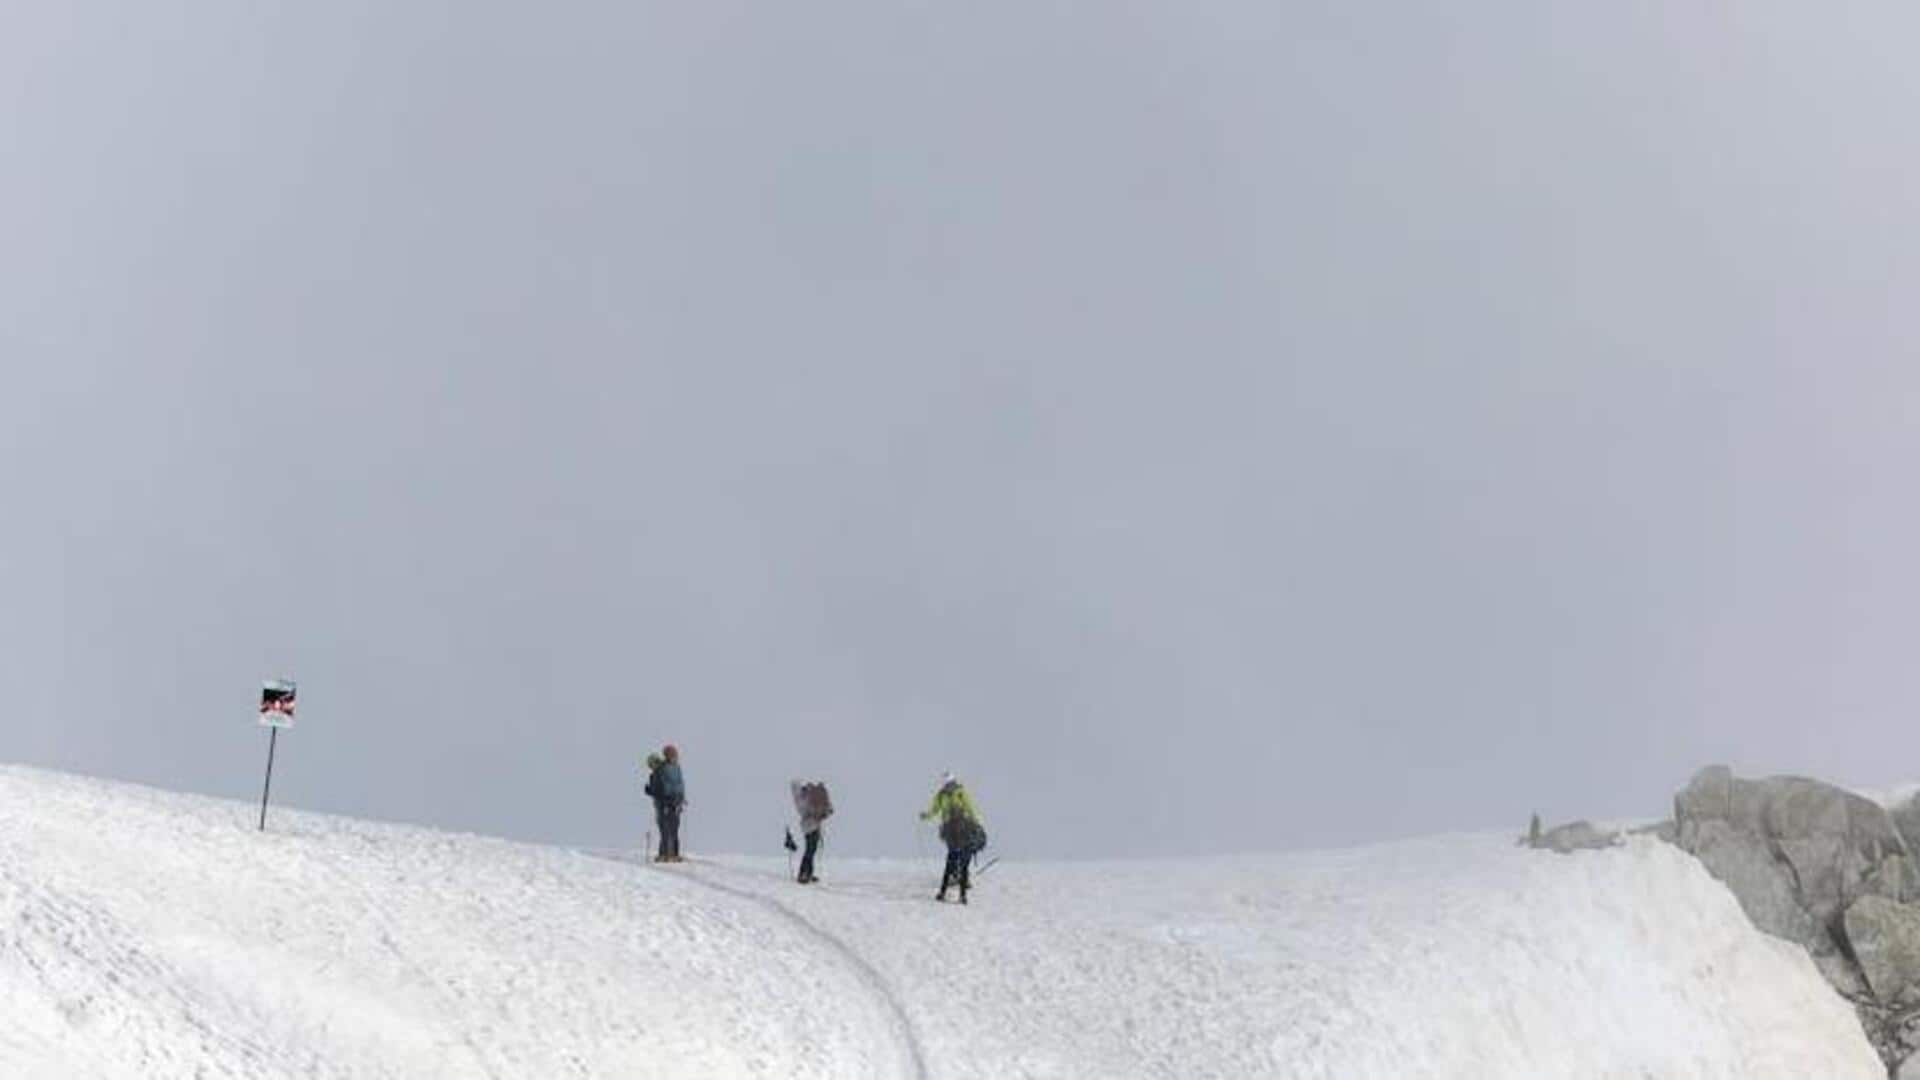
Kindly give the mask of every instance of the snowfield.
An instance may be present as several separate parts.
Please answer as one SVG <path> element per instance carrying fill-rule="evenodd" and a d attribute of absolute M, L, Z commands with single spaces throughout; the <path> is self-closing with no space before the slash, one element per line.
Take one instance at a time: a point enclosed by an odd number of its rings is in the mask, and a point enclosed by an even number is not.
<path fill-rule="evenodd" d="M 1797 949 L 1752 930 L 1729 893 L 1682 853 L 1651 840 L 1571 857 L 1521 850 L 1501 836 L 1444 837 L 1343 852 L 1104 864 L 1003 863 L 984 876 L 968 909 L 931 902 L 938 865 L 822 857 L 822 884 L 804 890 L 786 880 L 784 860 L 693 857 L 680 867 L 650 868 L 628 853 L 585 853 L 278 809 L 263 836 L 248 805 L 20 768 L 0 767 L 0 1076 L 11 1077 L 1861 1077 L 1885 1077 L 1852 1014 Z"/>

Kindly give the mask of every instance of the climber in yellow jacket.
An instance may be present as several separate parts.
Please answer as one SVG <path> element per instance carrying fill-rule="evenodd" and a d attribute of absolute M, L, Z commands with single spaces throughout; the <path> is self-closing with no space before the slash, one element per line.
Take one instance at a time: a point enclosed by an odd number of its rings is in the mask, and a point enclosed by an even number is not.
<path fill-rule="evenodd" d="M 986 846 L 987 838 L 979 812 L 962 784 L 950 773 L 946 773 L 928 808 L 921 816 L 921 821 L 939 821 L 939 836 L 947 847 L 947 862 L 936 899 L 945 902 L 949 885 L 958 885 L 960 903 L 966 904 L 970 885 L 970 865 L 975 855 Z"/>

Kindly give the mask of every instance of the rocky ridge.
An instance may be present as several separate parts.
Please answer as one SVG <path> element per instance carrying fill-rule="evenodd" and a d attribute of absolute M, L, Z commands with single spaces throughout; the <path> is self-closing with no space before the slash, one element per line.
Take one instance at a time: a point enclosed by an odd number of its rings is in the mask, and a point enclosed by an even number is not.
<path fill-rule="evenodd" d="M 1731 891 L 1758 929 L 1805 947 L 1822 975 L 1854 1008 L 1867 1035 L 1895 1080 L 1920 1080 L 1920 884 L 1920 795 L 1910 795 L 1889 807 L 1835 785 L 1803 777 L 1738 778 L 1725 765 L 1702 768 L 1675 797 L 1673 819 L 1647 829 L 1692 854 Z M 1536 817 L 1523 844 L 1560 853 L 1609 846 L 1616 838 L 1580 821 L 1542 832 Z"/>

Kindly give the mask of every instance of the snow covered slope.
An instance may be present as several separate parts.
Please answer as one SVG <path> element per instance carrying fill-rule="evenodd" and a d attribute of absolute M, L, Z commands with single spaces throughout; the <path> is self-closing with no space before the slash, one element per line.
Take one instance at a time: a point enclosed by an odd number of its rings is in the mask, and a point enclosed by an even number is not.
<path fill-rule="evenodd" d="M 892 1075 L 913 1066 L 900 1055 L 891 1013 L 856 975 L 768 911 L 724 899 L 697 884 L 564 850 L 276 810 L 270 833 L 258 834 L 250 806 L 19 769 L 0 769 L 0 1076 L 13 1077 L 332 1076 L 455 1077 Z"/>
<path fill-rule="evenodd" d="M 768 897 L 855 948 L 899 995 L 939 1076 L 1500 1077 L 1884 1077 L 1856 1019 L 1798 949 L 1755 932 L 1730 894 L 1681 851 L 1646 838 L 1618 850 L 1563 856 L 1517 849 L 1509 836 L 1441 837 L 1344 852 L 1174 862 L 1000 866 L 983 879 L 971 909 L 929 922 L 924 909 L 937 873 L 862 861 L 825 862 L 825 884 L 803 892 L 783 882 L 780 864 L 736 859 L 691 868 L 697 878 Z"/>
<path fill-rule="evenodd" d="M 1728 893 L 1682 854 L 1651 842 L 1570 858 L 1517 850 L 1501 837 L 1450 837 L 1348 852 L 1157 863 L 1001 864 L 981 881 L 971 908 L 933 904 L 934 866 L 824 858 L 823 884 L 805 890 L 786 881 L 784 861 L 721 858 L 655 870 L 633 860 L 279 810 L 263 836 L 245 805 L 16 768 L 0 768 L 0 1076 L 1241 1077 L 1883 1077 L 1851 1013 L 1794 949 L 1753 932 Z"/>

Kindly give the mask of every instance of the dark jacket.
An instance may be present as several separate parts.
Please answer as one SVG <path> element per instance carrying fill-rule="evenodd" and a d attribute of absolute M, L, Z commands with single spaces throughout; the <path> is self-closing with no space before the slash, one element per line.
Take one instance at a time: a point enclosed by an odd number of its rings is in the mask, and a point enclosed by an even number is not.
<path fill-rule="evenodd" d="M 662 764 L 650 777 L 646 791 L 656 802 L 676 806 L 685 802 L 684 780 L 678 763 L 668 762 Z"/>

